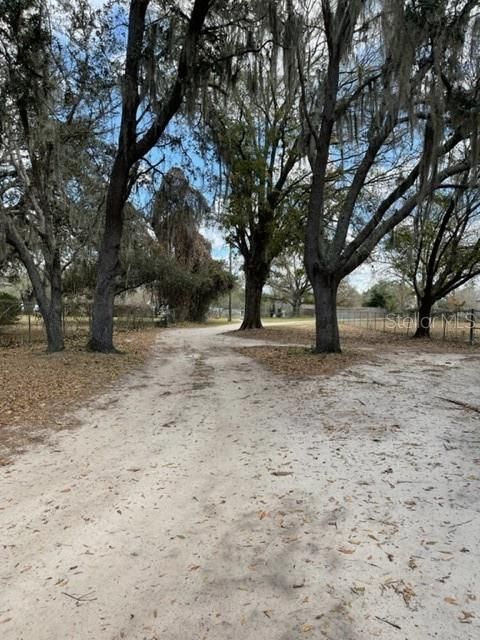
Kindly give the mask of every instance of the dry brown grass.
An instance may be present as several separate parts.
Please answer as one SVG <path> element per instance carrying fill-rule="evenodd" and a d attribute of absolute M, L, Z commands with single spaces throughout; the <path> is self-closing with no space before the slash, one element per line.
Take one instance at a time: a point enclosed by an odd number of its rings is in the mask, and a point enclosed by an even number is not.
<path fill-rule="evenodd" d="M 293 325 L 282 325 L 268 326 L 263 329 L 242 332 L 234 331 L 229 334 L 235 337 L 276 343 L 268 346 L 237 347 L 236 350 L 244 355 L 251 357 L 277 374 L 295 378 L 302 378 L 312 376 L 330 376 L 352 365 L 372 361 L 376 353 L 403 350 L 409 350 L 419 353 L 453 353 L 458 352 L 480 355 L 480 345 L 471 346 L 466 342 L 423 339 L 413 339 L 404 334 L 376 331 L 345 324 L 341 325 L 341 338 L 343 353 L 321 355 L 312 353 L 311 348 L 315 341 L 314 326 L 310 320 Z"/>
<path fill-rule="evenodd" d="M 341 332 L 342 344 L 368 347 L 379 351 L 386 350 L 390 350 L 399 348 L 411 350 L 418 353 L 424 352 L 437 353 L 462 353 L 466 352 L 474 354 L 480 354 L 480 344 L 470 345 L 467 340 L 448 339 L 444 340 L 437 336 L 430 338 L 414 338 L 403 333 L 388 332 L 377 331 L 345 324 L 341 328 Z"/>
<path fill-rule="evenodd" d="M 342 346 L 345 350 L 366 349 L 380 352 L 397 348 L 408 349 L 418 352 L 452 353 L 459 352 L 468 352 L 474 354 L 480 354 L 480 344 L 470 345 L 465 341 L 433 339 L 416 339 L 401 333 L 385 332 L 359 327 L 344 323 L 340 325 L 341 340 Z M 286 324 L 282 325 L 268 326 L 262 329 L 251 330 L 242 332 L 232 331 L 230 335 L 245 339 L 251 339 L 279 343 L 283 345 L 304 345 L 310 347 L 314 344 L 315 338 L 313 321 L 305 321 L 294 325 Z"/>
<path fill-rule="evenodd" d="M 146 330 L 120 333 L 116 336 L 116 346 L 124 353 L 116 354 L 99 354 L 85 351 L 85 339 L 66 340 L 67 350 L 56 354 L 46 354 L 43 346 L 0 348 L 0 464 L 8 463 L 10 454 L 20 451 L 29 443 L 42 440 L 49 429 L 60 429 L 72 426 L 72 420 L 64 421 L 65 412 L 101 392 L 128 371 L 140 366 L 145 362 L 158 331 Z"/>
<path fill-rule="evenodd" d="M 294 378 L 303 378 L 313 376 L 332 376 L 337 372 L 360 362 L 365 362 L 368 358 L 366 352 L 348 350 L 340 354 L 314 354 L 311 349 L 304 347 L 267 345 L 269 346 L 240 347 L 234 348 L 237 352 L 253 358 L 276 374 Z"/>

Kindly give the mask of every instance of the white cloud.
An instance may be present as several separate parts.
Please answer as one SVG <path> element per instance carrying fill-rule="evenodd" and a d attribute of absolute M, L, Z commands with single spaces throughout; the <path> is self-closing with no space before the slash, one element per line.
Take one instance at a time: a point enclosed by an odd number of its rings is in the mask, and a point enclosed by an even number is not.
<path fill-rule="evenodd" d="M 218 228 L 210 226 L 205 226 L 200 229 L 201 234 L 211 243 L 212 247 L 212 254 L 215 259 L 224 259 L 228 258 L 229 249 L 224 237 Z"/>

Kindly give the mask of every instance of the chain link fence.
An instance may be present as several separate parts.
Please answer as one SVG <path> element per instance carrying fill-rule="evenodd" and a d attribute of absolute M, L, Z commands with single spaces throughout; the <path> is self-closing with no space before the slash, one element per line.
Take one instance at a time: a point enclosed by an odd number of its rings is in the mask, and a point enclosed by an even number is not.
<path fill-rule="evenodd" d="M 0 347 L 37 344 L 46 342 L 44 322 L 39 312 L 33 308 L 20 310 L 18 305 L 0 305 Z M 340 325 L 357 327 L 379 332 L 413 336 L 418 326 L 418 313 L 409 311 L 402 313 L 388 313 L 381 309 L 338 308 L 338 318 Z M 480 309 L 445 311 L 434 313 L 431 318 L 430 333 L 432 338 L 447 341 L 460 341 L 472 344 L 480 343 Z M 131 331 L 157 327 L 164 327 L 175 322 L 175 311 L 162 309 L 154 311 L 148 307 L 134 307 L 120 306 L 114 319 L 114 326 L 117 331 Z M 67 309 L 63 319 L 64 337 L 69 338 L 85 338 L 89 335 L 91 322 L 90 310 L 86 313 L 76 313 Z M 214 317 L 223 317 L 217 312 Z"/>
<path fill-rule="evenodd" d="M 46 333 L 43 319 L 41 315 L 34 307 L 21 309 L 17 305 L 0 305 L 0 347 L 8 347 L 46 343 Z M 116 331 L 133 331 L 156 327 L 165 326 L 174 319 L 172 314 L 156 313 L 148 308 L 138 307 L 120 308 L 114 319 L 114 326 Z M 74 313 L 67 309 L 62 320 L 64 337 L 86 339 L 90 333 L 91 319 L 91 313 Z"/>
<path fill-rule="evenodd" d="M 418 328 L 419 321 L 418 312 L 412 311 L 401 313 L 390 313 L 380 309 L 376 310 L 351 309 L 345 310 L 338 309 L 338 315 L 339 323 L 368 329 L 374 331 L 378 331 L 409 336 L 413 336 Z M 430 334 L 433 339 L 440 339 L 444 341 L 459 341 L 474 344 L 480 342 L 480 310 L 476 309 L 445 311 L 433 312 L 430 322 Z"/>

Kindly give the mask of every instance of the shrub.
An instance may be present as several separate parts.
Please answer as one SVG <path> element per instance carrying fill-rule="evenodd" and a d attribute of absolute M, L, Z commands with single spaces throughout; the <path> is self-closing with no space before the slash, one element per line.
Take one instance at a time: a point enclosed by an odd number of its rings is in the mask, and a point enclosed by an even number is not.
<path fill-rule="evenodd" d="M 19 300 L 14 296 L 5 292 L 0 292 L 0 325 L 14 324 L 17 321 L 22 309 L 20 300 Z"/>

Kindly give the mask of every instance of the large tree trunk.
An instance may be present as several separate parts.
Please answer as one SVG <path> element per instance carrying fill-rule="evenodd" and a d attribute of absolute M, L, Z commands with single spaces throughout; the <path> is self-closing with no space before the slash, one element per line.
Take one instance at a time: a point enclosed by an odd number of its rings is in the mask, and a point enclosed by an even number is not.
<path fill-rule="evenodd" d="M 312 281 L 315 303 L 316 327 L 316 338 L 314 351 L 317 353 L 341 353 L 339 334 L 337 315 L 337 292 L 339 283 L 337 278 L 331 274 L 324 274 L 315 270 Z"/>
<path fill-rule="evenodd" d="M 49 353 L 61 352 L 64 348 L 62 316 L 62 310 L 56 306 L 51 306 L 50 310 L 43 316 L 47 340 L 47 349 Z"/>
<path fill-rule="evenodd" d="M 115 352 L 113 341 L 113 324 L 115 289 L 115 280 L 119 266 L 119 247 L 121 239 L 121 232 L 118 232 L 118 225 L 116 230 L 110 229 L 110 233 L 105 232 L 104 239 L 99 255 L 96 285 L 92 310 L 92 320 L 91 335 L 89 343 L 89 348 L 94 351 L 105 353 Z"/>
<path fill-rule="evenodd" d="M 62 320 L 63 308 L 62 275 L 60 257 L 58 251 L 56 251 L 49 271 L 50 289 L 50 298 L 48 308 L 42 310 L 41 305 L 39 305 L 44 320 L 47 339 L 47 349 L 50 353 L 62 351 L 64 348 L 63 324 Z"/>
<path fill-rule="evenodd" d="M 34 261 L 33 257 L 22 237 L 13 223 L 9 219 L 5 220 L 7 240 L 16 251 L 28 274 L 33 290 L 34 296 L 39 306 L 40 312 L 44 321 L 47 337 L 47 350 L 52 353 L 64 350 L 62 314 L 63 307 L 62 274 L 60 256 L 57 249 L 52 260 L 45 260 L 49 263 L 48 272 L 50 291 L 50 298 L 40 272 Z"/>
<path fill-rule="evenodd" d="M 116 352 L 113 343 L 113 324 L 116 278 L 120 270 L 120 247 L 123 229 L 124 213 L 124 206 L 127 196 L 127 185 L 129 170 L 128 164 L 118 157 L 113 169 L 107 197 L 104 232 L 97 265 L 97 277 L 92 312 L 92 325 L 89 346 L 91 350 L 106 353 Z"/>
<path fill-rule="evenodd" d="M 263 288 L 268 276 L 269 266 L 264 263 L 252 264 L 245 267 L 245 297 L 244 318 L 240 330 L 258 329 L 262 328 L 261 315 L 261 304 Z"/>
<path fill-rule="evenodd" d="M 418 323 L 416 331 L 414 335 L 415 338 L 430 338 L 431 318 L 432 308 L 433 304 L 433 300 L 428 296 L 424 296 L 418 300 Z"/>

